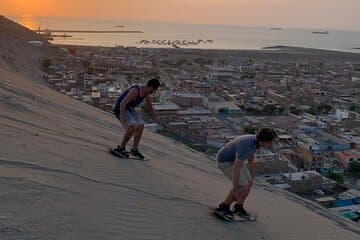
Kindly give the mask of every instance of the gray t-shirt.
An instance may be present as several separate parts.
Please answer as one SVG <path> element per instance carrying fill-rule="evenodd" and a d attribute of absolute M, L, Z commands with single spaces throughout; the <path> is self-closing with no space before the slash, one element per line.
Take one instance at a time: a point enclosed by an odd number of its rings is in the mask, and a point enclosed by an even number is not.
<path fill-rule="evenodd" d="M 221 163 L 234 162 L 236 158 L 240 159 L 240 160 L 244 161 L 253 156 L 255 152 L 256 148 L 255 141 L 256 143 L 256 135 L 252 135 L 248 134 L 250 135 L 243 135 L 236 138 L 231 141 L 223 146 L 219 151 L 216 158 L 217 159 L 217 163 Z"/>

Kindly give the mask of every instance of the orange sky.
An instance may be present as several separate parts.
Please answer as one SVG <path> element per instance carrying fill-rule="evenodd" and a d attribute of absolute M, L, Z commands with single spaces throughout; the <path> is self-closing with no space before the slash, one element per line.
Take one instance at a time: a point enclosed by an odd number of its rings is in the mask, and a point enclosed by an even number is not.
<path fill-rule="evenodd" d="M 311 28 L 344 29 L 360 30 L 360 23 L 358 15 L 360 11 L 360 0 L 244 0 L 0 0 L 0 13 L 6 16 L 18 16 L 27 15 L 47 17 L 50 16 L 72 18 L 81 18 L 114 19 L 136 21 L 171 22 L 194 23 L 225 24 L 237 25 L 258 26 L 300 27 Z"/>

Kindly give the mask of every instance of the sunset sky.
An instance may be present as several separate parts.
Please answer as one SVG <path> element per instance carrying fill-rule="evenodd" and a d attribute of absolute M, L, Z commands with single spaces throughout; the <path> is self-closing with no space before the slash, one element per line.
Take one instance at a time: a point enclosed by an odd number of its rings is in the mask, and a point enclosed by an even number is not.
<path fill-rule="evenodd" d="M 360 0 L 243 0 L 60 0 L 1 0 L 0 9 L 0 14 L 12 18 L 21 16 L 46 17 L 82 18 L 97 19 L 113 19 L 133 21 L 168 22 L 189 23 L 216 24 L 251 26 L 272 26 L 306 28 L 340 29 L 349 30 L 360 30 L 360 22 L 358 14 L 360 11 Z"/>

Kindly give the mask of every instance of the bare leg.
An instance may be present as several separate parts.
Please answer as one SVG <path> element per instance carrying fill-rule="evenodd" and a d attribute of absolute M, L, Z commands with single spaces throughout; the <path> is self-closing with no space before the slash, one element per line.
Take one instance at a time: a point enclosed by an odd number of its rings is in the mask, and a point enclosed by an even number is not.
<path fill-rule="evenodd" d="M 243 187 L 239 187 L 239 189 L 235 194 L 232 188 L 226 198 L 223 204 L 230 205 L 234 202 L 236 202 L 239 204 L 243 204 L 249 194 L 251 190 L 252 186 L 251 184 L 250 184 Z"/>
<path fill-rule="evenodd" d="M 225 199 L 224 204 L 229 205 L 231 205 L 235 200 L 236 202 L 236 198 L 234 196 L 233 189 L 231 189 L 227 196 L 226 201 Z"/>
<path fill-rule="evenodd" d="M 252 188 L 252 184 L 249 184 L 248 189 L 247 187 L 247 192 L 245 193 L 243 203 L 245 201 L 249 194 Z"/>
<path fill-rule="evenodd" d="M 245 201 L 251 190 L 252 186 L 252 184 L 249 184 L 243 187 L 240 187 L 239 191 L 236 193 L 236 197 L 237 201 L 236 199 L 237 204 L 243 204 Z"/>
<path fill-rule="evenodd" d="M 122 148 L 125 148 L 126 145 L 130 139 L 133 135 L 135 131 L 136 127 L 135 129 L 135 126 L 130 126 L 126 131 L 123 138 L 121 145 Z"/>
<path fill-rule="evenodd" d="M 133 150 L 137 150 L 141 139 L 144 128 L 144 125 L 138 125 L 137 127 L 136 125 L 134 136 Z"/>

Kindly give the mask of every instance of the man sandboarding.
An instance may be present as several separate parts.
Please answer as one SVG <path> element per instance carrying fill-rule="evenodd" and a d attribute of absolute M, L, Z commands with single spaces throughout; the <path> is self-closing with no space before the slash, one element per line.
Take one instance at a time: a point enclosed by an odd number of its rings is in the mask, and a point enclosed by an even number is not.
<path fill-rule="evenodd" d="M 253 220 L 257 219 L 245 210 L 243 205 L 253 185 L 254 177 L 254 156 L 256 149 L 263 148 L 265 149 L 270 147 L 273 141 L 277 136 L 276 132 L 269 128 L 264 128 L 256 135 L 243 135 L 234 139 L 222 147 L 217 154 L 216 161 L 217 161 L 217 165 L 220 169 L 232 182 L 232 188 L 229 192 L 224 202 L 220 203 L 218 207 L 215 211 L 216 214 L 229 221 L 233 221 L 235 216 L 239 216 L 245 219 Z M 229 207 L 235 202 L 233 209 L 232 211 Z M 248 167 L 246 164 L 246 159 L 248 163 Z"/>
<path fill-rule="evenodd" d="M 116 149 L 111 149 L 111 152 L 118 156 L 126 158 L 130 157 L 129 153 L 126 149 L 126 146 L 130 138 L 134 136 L 134 140 L 132 149 L 130 150 L 130 154 L 134 157 L 141 160 L 145 160 L 145 157 L 138 149 L 139 144 L 141 139 L 144 128 L 144 122 L 141 116 L 135 109 L 137 107 L 145 100 L 145 102 L 150 112 L 152 119 L 157 122 L 157 115 L 154 110 L 149 95 L 156 92 L 160 85 L 160 81 L 154 78 L 148 81 L 146 85 L 134 85 L 129 88 L 122 93 L 117 100 L 116 105 L 115 103 L 114 113 L 116 117 L 120 122 L 126 131 L 123 137 L 122 142 Z"/>

